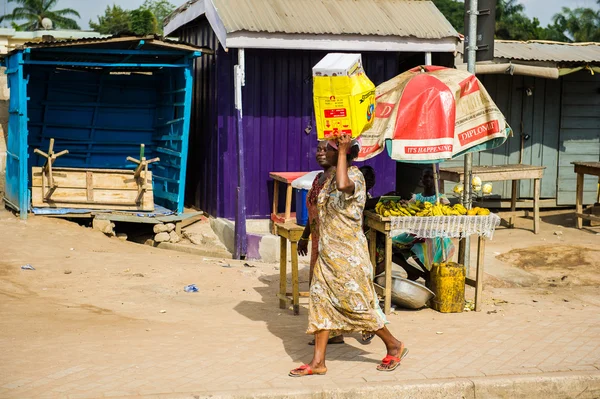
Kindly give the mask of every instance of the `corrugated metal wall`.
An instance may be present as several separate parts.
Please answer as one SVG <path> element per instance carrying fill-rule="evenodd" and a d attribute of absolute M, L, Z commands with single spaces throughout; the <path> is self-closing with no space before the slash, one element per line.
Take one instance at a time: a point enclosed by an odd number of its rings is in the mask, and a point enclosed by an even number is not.
<path fill-rule="evenodd" d="M 185 41 L 194 44 L 208 47 L 214 50 L 220 49 L 215 55 L 206 55 L 195 60 L 194 85 L 188 156 L 188 164 L 186 188 L 186 202 L 213 215 L 219 215 L 218 203 L 222 195 L 219 189 L 218 179 L 222 170 L 221 137 L 218 133 L 217 124 L 218 95 L 217 78 L 217 62 L 223 55 L 215 35 L 207 21 L 203 21 L 199 24 L 186 27 L 180 31 L 180 38 Z"/>
<path fill-rule="evenodd" d="M 246 85 L 243 90 L 244 104 L 244 145 L 245 149 L 247 214 L 249 218 L 264 218 L 270 215 L 273 185 L 268 173 L 275 171 L 306 171 L 319 169 L 314 159 L 316 139 L 312 101 L 312 66 L 324 56 L 326 52 L 274 50 L 246 50 Z M 181 29 L 180 36 L 183 40 L 217 50 L 216 55 L 203 57 L 196 62 L 193 112 L 188 167 L 187 201 L 215 216 L 234 218 L 236 202 L 237 168 L 236 128 L 233 105 L 233 67 L 237 60 L 237 50 L 222 51 L 207 21 L 202 21 L 198 24 Z M 395 53 L 366 53 L 363 58 L 367 75 L 378 84 L 421 62 L 423 55 L 408 54 L 401 56 Z M 375 194 L 391 191 L 395 187 L 396 163 L 383 155 L 367 162 L 375 168 L 378 177 Z"/>
<path fill-rule="evenodd" d="M 561 77 L 563 94 L 562 99 L 560 133 L 560 148 L 558 175 L 558 197 L 557 201 L 559 205 L 575 205 L 576 185 L 576 176 L 571 161 L 587 161 L 596 162 L 600 161 L 600 75 L 592 75 L 586 70 Z M 595 203 L 598 186 L 598 177 L 586 176 L 584 188 L 584 204 Z"/>

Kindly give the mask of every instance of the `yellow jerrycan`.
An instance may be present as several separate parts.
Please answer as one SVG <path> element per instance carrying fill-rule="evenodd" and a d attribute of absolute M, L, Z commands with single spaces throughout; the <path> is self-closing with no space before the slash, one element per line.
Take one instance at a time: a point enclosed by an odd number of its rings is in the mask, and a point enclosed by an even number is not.
<path fill-rule="evenodd" d="M 435 293 L 435 297 L 430 302 L 430 307 L 442 313 L 458 313 L 463 311 L 465 300 L 465 266 L 454 262 L 448 262 L 446 263 L 433 263 L 430 273 L 430 289 Z"/>

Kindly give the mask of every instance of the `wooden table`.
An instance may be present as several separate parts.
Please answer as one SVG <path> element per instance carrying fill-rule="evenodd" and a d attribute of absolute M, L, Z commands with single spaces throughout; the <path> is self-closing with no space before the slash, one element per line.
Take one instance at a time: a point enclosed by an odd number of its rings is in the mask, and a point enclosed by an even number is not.
<path fill-rule="evenodd" d="M 593 221 L 600 222 L 600 217 L 590 214 L 585 214 L 583 211 L 584 176 L 586 174 L 600 177 L 600 162 L 571 162 L 574 166 L 574 170 L 577 175 L 576 198 L 576 205 L 577 227 L 578 229 L 582 229 L 583 225 L 583 219 Z M 593 211 L 594 207 L 592 205 L 591 210 Z"/>
<path fill-rule="evenodd" d="M 534 180 L 534 195 L 533 199 L 534 225 L 534 233 L 538 235 L 540 226 L 539 205 L 540 197 L 541 181 L 545 167 L 520 164 L 512 165 L 484 166 L 474 166 L 472 169 L 473 176 L 478 176 L 484 182 L 505 181 L 512 180 L 510 226 L 514 228 L 514 218 L 516 213 L 517 191 L 517 187 L 519 180 L 526 180 L 530 179 Z M 459 182 L 464 181 L 464 167 L 440 167 L 440 180 L 445 181 Z"/>
<path fill-rule="evenodd" d="M 280 290 L 277 296 L 280 300 L 280 309 L 286 309 L 289 303 L 292 302 L 294 315 L 299 315 L 299 298 L 301 294 L 299 291 L 298 270 L 298 254 L 297 250 L 299 241 L 305 228 L 294 223 L 289 222 L 287 223 L 276 223 L 276 229 L 277 233 L 280 237 Z M 292 293 L 287 293 L 287 243 L 289 239 L 291 246 L 291 258 L 292 280 Z M 301 296 L 308 296 L 305 292 Z"/>
<path fill-rule="evenodd" d="M 392 266 L 392 237 L 390 236 L 391 228 L 391 218 L 382 216 L 370 211 L 365 211 L 364 213 L 367 226 L 370 228 L 369 237 L 369 250 L 372 264 L 374 268 L 376 264 L 376 243 L 377 233 L 379 232 L 385 235 L 385 287 L 374 284 L 378 294 L 384 296 L 384 310 L 385 314 L 389 314 L 391 309 Z M 486 237 L 479 236 L 478 241 L 477 254 L 476 275 L 475 279 L 467 278 L 465 280 L 466 284 L 475 288 L 475 311 L 481 311 L 481 304 L 483 285 L 484 261 L 485 245 Z"/>
<path fill-rule="evenodd" d="M 295 221 L 295 213 L 291 213 L 291 206 L 293 193 L 293 189 L 291 185 L 292 182 L 308 173 L 309 172 L 270 172 L 269 175 L 274 181 L 273 200 L 271 219 L 274 223 L 285 223 Z M 278 209 L 279 201 L 279 182 L 287 184 L 286 191 L 285 211 L 281 214 Z M 273 231 L 274 235 L 275 231 Z"/>

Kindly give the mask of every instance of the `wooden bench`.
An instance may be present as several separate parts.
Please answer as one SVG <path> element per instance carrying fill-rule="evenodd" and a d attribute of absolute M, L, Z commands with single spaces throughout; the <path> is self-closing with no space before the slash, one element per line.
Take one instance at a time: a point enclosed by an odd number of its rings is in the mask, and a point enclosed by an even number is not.
<path fill-rule="evenodd" d="M 540 226 L 540 215 L 539 211 L 541 180 L 545 167 L 520 164 L 513 165 L 481 166 L 474 166 L 472 169 L 473 176 L 478 176 L 484 182 L 505 181 L 512 180 L 511 201 L 510 226 L 514 228 L 514 219 L 516 212 L 517 192 L 518 180 L 534 179 L 533 213 L 534 211 L 534 233 L 538 235 Z M 440 167 L 440 181 L 463 182 L 464 185 L 471 182 L 464 183 L 464 167 Z"/>
<path fill-rule="evenodd" d="M 576 205 L 577 227 L 578 229 L 582 229 L 584 219 L 596 222 L 600 222 L 600 217 L 593 214 L 594 209 L 598 207 L 593 205 L 589 208 L 590 214 L 584 213 L 583 208 L 584 180 L 584 175 L 586 174 L 600 177 L 600 162 L 571 162 L 574 166 L 574 170 L 577 175 L 576 198 Z"/>

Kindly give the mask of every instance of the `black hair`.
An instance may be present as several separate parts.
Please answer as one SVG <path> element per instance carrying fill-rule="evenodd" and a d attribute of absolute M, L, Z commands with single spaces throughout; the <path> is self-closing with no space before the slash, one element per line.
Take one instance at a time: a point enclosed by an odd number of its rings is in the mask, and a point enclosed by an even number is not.
<path fill-rule="evenodd" d="M 359 168 L 359 169 L 365 178 L 366 179 L 371 178 L 375 178 L 375 173 L 374 168 L 368 165 L 365 165 Z"/>
<path fill-rule="evenodd" d="M 357 145 L 353 145 L 350 149 L 349 153 L 347 155 L 347 160 L 349 164 L 351 162 L 358 157 L 359 153 L 359 146 Z"/>
<path fill-rule="evenodd" d="M 368 191 L 374 187 L 375 183 L 375 173 L 374 168 L 368 165 L 365 165 L 359 168 L 359 169 L 362 174 L 363 174 L 367 190 Z"/>

